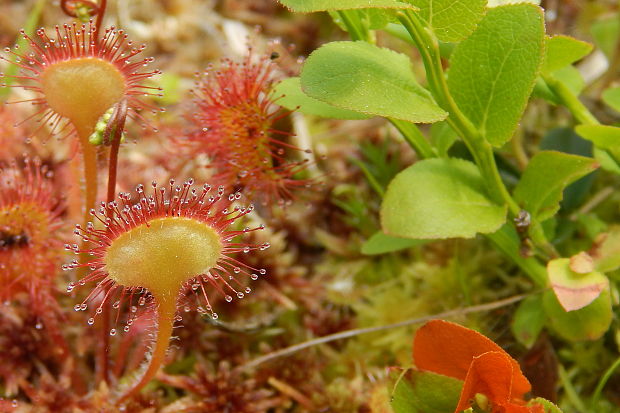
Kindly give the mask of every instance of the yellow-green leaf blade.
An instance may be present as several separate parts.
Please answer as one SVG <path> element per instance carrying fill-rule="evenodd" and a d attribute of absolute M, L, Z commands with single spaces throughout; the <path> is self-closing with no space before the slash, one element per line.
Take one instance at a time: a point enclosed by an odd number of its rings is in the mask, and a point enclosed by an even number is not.
<path fill-rule="evenodd" d="M 546 312 L 549 318 L 549 324 L 556 333 L 565 339 L 573 341 L 595 340 L 600 338 L 609 328 L 613 317 L 611 297 L 609 289 L 605 289 L 594 301 L 585 307 L 575 311 L 567 312 L 563 309 L 553 291 L 547 291 L 544 293 L 543 304 Z"/>
<path fill-rule="evenodd" d="M 448 115 L 434 101 L 428 91 L 418 84 L 412 71 L 409 58 L 402 54 L 361 41 L 355 42 L 334 42 L 326 44 L 312 53 L 304 65 L 301 75 L 302 90 L 311 97 L 337 107 L 362 113 L 398 119 L 416 123 L 429 123 L 444 119 Z"/>
<path fill-rule="evenodd" d="M 550 73 L 569 65 L 573 64 L 589 54 L 592 50 L 593 46 L 586 42 L 564 35 L 557 35 L 552 37 L 546 37 L 546 55 L 542 71 L 546 73 Z"/>
<path fill-rule="evenodd" d="M 369 238 L 361 247 L 361 253 L 365 255 L 378 255 L 398 251 L 420 245 L 421 245 L 429 241 L 425 240 L 420 240 L 395 237 L 385 234 L 379 230 Z"/>
<path fill-rule="evenodd" d="M 604 91 L 602 95 L 602 100 L 610 107 L 616 111 L 620 113 L 620 87 L 616 87 L 614 88 L 610 88 Z"/>
<path fill-rule="evenodd" d="M 592 142 L 597 147 L 608 151 L 616 160 L 620 160 L 620 128 L 618 127 L 607 125 L 579 125 L 574 129 L 581 137 Z"/>
<path fill-rule="evenodd" d="M 594 159 L 555 151 L 542 151 L 535 155 L 530 161 L 514 191 L 514 197 L 516 202 L 538 220 L 542 221 L 551 217 L 558 211 L 564 188 L 571 183 L 596 169 L 598 165 Z"/>
<path fill-rule="evenodd" d="M 364 114 L 335 107 L 310 97 L 303 93 L 301 89 L 300 79 L 296 76 L 282 81 L 275 86 L 273 94 L 279 105 L 291 110 L 297 110 L 302 113 L 326 118 L 343 119 L 366 119 L 371 116 Z"/>
<path fill-rule="evenodd" d="M 474 30 L 485 13 L 487 0 L 410 0 L 408 1 L 420 9 L 418 14 L 428 23 L 439 40 L 446 42 L 458 42 L 468 37 Z"/>
<path fill-rule="evenodd" d="M 430 372 L 409 369 L 400 377 L 395 386 L 392 396 L 391 406 L 395 413 L 439 413 L 452 412 L 457 406 L 462 386 L 462 381 L 454 378 Z"/>
<path fill-rule="evenodd" d="M 345 10 L 369 8 L 400 9 L 415 9 L 412 5 L 394 0 L 313 0 L 279 0 L 279 2 L 290 10 L 296 12 L 306 13 L 323 11 L 340 10 Z"/>
<path fill-rule="evenodd" d="M 417 163 L 398 174 L 389 185 L 381 207 L 381 220 L 383 231 L 390 235 L 407 238 L 419 239 L 472 238 L 478 233 L 490 233 L 498 229 L 506 221 L 506 207 L 493 203 L 487 196 L 483 180 L 477 168 L 470 162 L 459 159 L 428 159 Z"/>
<path fill-rule="evenodd" d="M 558 301 L 566 311 L 573 311 L 581 309 L 593 302 L 601 293 L 601 292 L 609 287 L 609 281 L 605 275 L 597 271 L 592 271 L 585 273 L 578 273 L 571 269 L 570 264 L 571 260 L 567 258 L 558 258 L 550 261 L 547 266 L 549 281 Z"/>
<path fill-rule="evenodd" d="M 544 22 L 542 10 L 538 7 L 530 4 L 516 4 L 497 7 L 489 10 L 472 35 L 457 46 L 452 54 L 448 82 L 449 89 L 459 107 L 492 145 L 500 146 L 510 139 L 522 115 L 531 93 L 542 62 L 544 47 Z"/>

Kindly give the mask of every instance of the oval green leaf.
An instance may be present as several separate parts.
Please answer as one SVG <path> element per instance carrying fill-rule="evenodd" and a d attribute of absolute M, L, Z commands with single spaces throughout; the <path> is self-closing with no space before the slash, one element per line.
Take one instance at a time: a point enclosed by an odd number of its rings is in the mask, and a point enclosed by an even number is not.
<path fill-rule="evenodd" d="M 602 272 L 609 272 L 620 268 L 620 226 L 616 225 L 611 225 L 605 233 L 601 234 L 596 238 L 593 246 L 589 253 L 593 259 L 595 269 Z"/>
<path fill-rule="evenodd" d="M 493 146 L 500 146 L 510 139 L 519 122 L 535 83 L 542 62 L 544 49 L 544 20 L 542 11 L 539 7 L 529 4 L 515 4 L 489 9 L 472 35 L 457 46 L 452 54 L 448 82 L 449 89 L 459 107 Z"/>
<path fill-rule="evenodd" d="M 602 100 L 610 107 L 616 111 L 620 113 L 620 87 L 616 87 L 614 88 L 610 88 L 605 90 L 602 95 Z"/>
<path fill-rule="evenodd" d="M 323 11 L 344 10 L 370 8 L 399 9 L 415 9 L 415 7 L 409 4 L 394 0 L 340 0 L 336 1 L 332 0 L 279 0 L 279 2 L 290 10 L 296 12 L 306 13 Z"/>
<path fill-rule="evenodd" d="M 390 235 L 407 238 L 420 239 L 470 238 L 479 233 L 490 233 L 496 231 L 506 220 L 506 207 L 494 203 L 487 196 L 483 179 L 475 165 L 470 162 L 459 159 L 430 159 L 420 161 L 398 174 L 389 185 L 381 207 L 381 220 L 383 231 Z"/>
<path fill-rule="evenodd" d="M 364 114 L 335 107 L 315 99 L 303 93 L 301 89 L 300 78 L 293 77 L 283 80 L 274 87 L 273 95 L 277 100 L 277 104 L 291 110 L 297 110 L 302 113 L 310 115 L 314 115 L 326 118 L 355 120 L 360 119 L 366 119 L 371 116 Z"/>
<path fill-rule="evenodd" d="M 468 37 L 474 30 L 479 22 L 485 14 L 487 1 L 485 0 L 409 0 L 409 2 L 420 8 L 418 14 L 424 19 L 433 30 L 438 39 L 444 42 L 458 42 Z"/>
<path fill-rule="evenodd" d="M 571 183 L 596 169 L 599 165 L 594 159 L 555 151 L 541 151 L 531 159 L 514 191 L 514 197 L 518 204 L 541 222 L 551 217 L 558 211 L 563 194 L 563 190 Z"/>
<path fill-rule="evenodd" d="M 362 254 L 367 255 L 378 255 L 398 251 L 420 245 L 421 245 L 429 241 L 425 240 L 419 240 L 395 237 L 385 234 L 379 231 L 374 234 L 362 245 L 361 250 Z"/>
<path fill-rule="evenodd" d="M 576 341 L 595 340 L 599 338 L 608 330 L 612 320 L 612 312 L 610 290 L 606 289 L 592 303 L 585 307 L 575 311 L 567 312 L 563 309 L 553 291 L 548 291 L 544 293 L 543 304 L 546 312 L 549 318 L 549 324 L 557 334 L 566 339 L 572 341 Z"/>
<path fill-rule="evenodd" d="M 581 137 L 594 143 L 594 145 L 609 152 L 616 160 L 620 160 L 620 128 L 618 127 L 606 125 L 579 125 L 574 129 Z"/>
<path fill-rule="evenodd" d="M 411 68 L 411 63 L 408 57 L 402 54 L 361 41 L 355 42 L 333 42 L 323 46 L 312 53 L 304 65 L 301 75 L 301 85 L 304 92 L 309 96 L 337 107 L 367 114 L 399 119 L 415 123 L 432 123 L 443 119 L 448 115 L 433 100 L 429 92 L 417 83 Z"/>
<path fill-rule="evenodd" d="M 395 386 L 392 396 L 392 408 L 395 413 L 442 413 L 454 411 L 458 403 L 463 382 L 454 378 L 433 373 L 409 369 L 401 376 Z"/>
<path fill-rule="evenodd" d="M 591 44 L 565 35 L 558 35 L 551 37 L 546 37 L 546 54 L 542 71 L 546 73 L 550 73 L 576 62 L 589 54 L 593 47 Z"/>
<path fill-rule="evenodd" d="M 561 258 L 550 261 L 547 266 L 549 281 L 558 301 L 566 311 L 574 311 L 585 307 L 591 303 L 600 295 L 602 291 L 609 288 L 609 281 L 605 275 L 597 271 L 591 271 L 584 273 L 575 272 L 571 267 L 571 260 L 567 258 Z"/>
<path fill-rule="evenodd" d="M 534 295 L 526 298 L 520 303 L 515 313 L 511 327 L 513 334 L 519 343 L 523 344 L 526 348 L 531 348 L 536 341 L 546 322 L 546 315 L 543 306 L 541 295 Z"/>

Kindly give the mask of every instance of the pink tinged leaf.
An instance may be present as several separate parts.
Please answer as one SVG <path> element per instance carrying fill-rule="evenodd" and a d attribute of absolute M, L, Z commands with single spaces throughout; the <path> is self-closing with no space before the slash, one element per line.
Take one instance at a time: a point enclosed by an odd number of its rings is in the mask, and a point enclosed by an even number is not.
<path fill-rule="evenodd" d="M 575 311 L 587 306 L 597 298 L 603 290 L 609 287 L 609 280 L 603 273 L 596 271 L 585 272 L 593 267 L 590 260 L 580 253 L 570 259 L 566 258 L 562 258 L 553 260 L 548 263 L 547 267 L 549 279 L 553 290 L 561 306 L 567 311 Z"/>

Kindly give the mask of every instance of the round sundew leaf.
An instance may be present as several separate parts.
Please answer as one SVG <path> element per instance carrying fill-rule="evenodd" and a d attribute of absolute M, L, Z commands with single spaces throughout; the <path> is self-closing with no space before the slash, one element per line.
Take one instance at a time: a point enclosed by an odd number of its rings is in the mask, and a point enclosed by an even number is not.
<path fill-rule="evenodd" d="M 549 324 L 557 334 L 567 340 L 574 341 L 597 340 L 608 330 L 612 320 L 613 315 L 610 290 L 607 288 L 590 304 L 578 310 L 568 312 L 563 309 L 554 292 L 550 290 L 544 293 L 543 301 L 544 309 L 547 314 Z"/>
<path fill-rule="evenodd" d="M 211 268 L 215 266 L 221 255 L 223 246 L 219 234 L 207 224 L 190 218 L 182 217 L 166 217 L 152 220 L 148 224 L 142 224 L 117 237 L 108 248 L 105 257 L 105 266 L 110 278 L 119 284 L 128 287 L 144 287 L 159 299 L 165 296 L 176 296 L 185 282 L 198 275 L 208 273 Z"/>
<path fill-rule="evenodd" d="M 301 89 L 300 78 L 293 77 L 283 80 L 274 87 L 273 95 L 279 105 L 291 110 L 297 110 L 302 113 L 309 115 L 316 115 L 324 118 L 345 119 L 366 119 L 372 116 L 361 113 L 339 108 L 313 98 L 305 94 Z"/>
<path fill-rule="evenodd" d="M 434 101 L 428 91 L 418 84 L 414 76 L 409 58 L 405 55 L 361 41 L 354 42 L 334 42 L 326 44 L 313 52 L 304 65 L 301 75 L 302 90 L 311 97 L 337 107 L 371 115 L 382 116 L 417 123 L 432 123 L 443 119 L 448 115 Z"/>
<path fill-rule="evenodd" d="M 41 76 L 41 89 L 49 106 L 57 113 L 71 120 L 78 133 L 88 136 L 94 129 L 97 122 L 102 115 L 125 95 L 126 84 L 127 80 L 122 72 L 111 62 L 95 57 L 83 57 L 57 62 L 48 66 Z"/>
<path fill-rule="evenodd" d="M 457 45 L 451 56 L 448 84 L 451 93 L 457 105 L 493 146 L 500 146 L 510 139 L 524 111 L 539 72 L 544 52 L 544 19 L 542 9 L 531 4 L 512 4 L 489 9 L 472 35 Z"/>
<path fill-rule="evenodd" d="M 440 239 L 457 237 L 468 238 L 474 237 L 478 233 L 491 233 L 498 229 L 506 220 L 506 207 L 494 203 L 487 197 L 483 180 L 475 165 L 470 162 L 459 159 L 429 159 L 418 162 L 398 174 L 389 185 L 381 207 L 381 220 L 383 231 L 392 236 L 417 239 Z"/>
<path fill-rule="evenodd" d="M 609 288 L 609 281 L 605 275 L 597 271 L 592 271 L 585 273 L 579 273 L 574 271 L 571 267 L 575 265 L 575 259 L 571 264 L 571 259 L 565 258 L 561 258 L 550 261 L 547 266 L 549 280 L 559 302 L 566 311 L 574 311 L 585 307 L 591 303 L 605 290 Z"/>

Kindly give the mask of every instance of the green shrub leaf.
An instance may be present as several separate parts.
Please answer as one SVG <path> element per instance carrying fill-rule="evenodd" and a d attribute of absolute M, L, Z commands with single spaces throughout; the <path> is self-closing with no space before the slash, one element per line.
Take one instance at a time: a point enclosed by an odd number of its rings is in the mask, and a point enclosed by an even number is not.
<path fill-rule="evenodd" d="M 540 397 L 538 397 L 533 399 L 528 402 L 528 406 L 542 405 L 543 409 L 544 409 L 544 413 L 563 413 L 561 409 L 551 402 L 550 401 Z"/>
<path fill-rule="evenodd" d="M 419 8 L 419 14 L 429 25 L 433 30 L 438 39 L 445 42 L 457 42 L 466 38 L 472 33 L 483 16 L 486 9 L 487 0 L 410 0 L 408 1 Z"/>
<path fill-rule="evenodd" d="M 580 125 L 575 128 L 575 132 L 585 139 L 593 142 L 596 147 L 607 150 L 616 160 L 620 160 L 620 129 L 619 127 L 604 125 Z"/>
<path fill-rule="evenodd" d="M 439 413 L 452 412 L 456 408 L 460 395 L 463 382 L 454 378 L 429 372 L 425 372 L 409 369 L 400 378 L 396 384 L 392 396 L 392 408 L 395 413 Z"/>
<path fill-rule="evenodd" d="M 564 188 L 581 177 L 595 170 L 599 166 L 594 159 L 555 151 L 542 151 L 535 155 L 530 161 L 514 191 L 514 197 L 517 202 L 536 219 L 543 221 L 551 217 L 559 210 Z"/>
<path fill-rule="evenodd" d="M 610 107 L 616 111 L 620 113 L 620 87 L 616 87 L 614 88 L 610 88 L 604 91 L 602 95 L 602 100 Z"/>
<path fill-rule="evenodd" d="M 500 146 L 511 138 L 530 96 L 541 65 L 544 48 L 544 22 L 542 10 L 538 7 L 530 4 L 515 4 L 489 9 L 472 35 L 457 46 L 452 54 L 448 82 L 449 88 L 457 104 L 469 119 L 478 127 L 489 142 L 496 146 Z"/>
<path fill-rule="evenodd" d="M 543 306 L 541 295 L 536 295 L 525 298 L 519 305 L 515 313 L 511 328 L 514 335 L 518 342 L 529 348 L 534 345 L 540 332 L 543 328 L 546 322 L 546 315 Z"/>
<path fill-rule="evenodd" d="M 566 312 L 557 299 L 556 295 L 550 290 L 544 293 L 543 303 L 546 312 L 549 318 L 549 324 L 557 334 L 567 340 L 574 341 L 595 340 L 599 338 L 608 330 L 612 320 L 612 316 L 611 297 L 609 289 L 605 289 L 594 301 L 587 306 L 576 311 Z"/>
<path fill-rule="evenodd" d="M 473 237 L 478 233 L 490 233 L 498 229 L 506 221 L 506 207 L 494 203 L 487 196 L 483 180 L 477 168 L 470 162 L 459 159 L 428 159 L 416 163 L 398 174 L 389 185 L 381 207 L 381 219 L 383 231 L 394 236 L 417 239 L 441 239 L 458 237 L 467 238 Z"/>
<path fill-rule="evenodd" d="M 344 10 L 370 8 L 401 9 L 416 9 L 410 4 L 394 0 L 313 0 L 279 0 L 280 3 L 292 11 L 304 13 L 335 10 Z"/>
<path fill-rule="evenodd" d="M 524 3 L 528 3 L 536 5 L 540 5 L 541 1 L 542 0 L 488 0 L 488 6 L 489 8 L 501 6 L 511 4 Z"/>
<path fill-rule="evenodd" d="M 548 263 L 547 268 L 550 283 L 558 301 L 566 311 L 573 311 L 578 310 L 588 305 L 599 296 L 601 292 L 609 287 L 609 281 L 605 275 L 597 271 L 593 271 L 593 268 L 587 269 L 582 273 L 576 267 L 574 261 L 578 260 L 585 255 L 578 255 L 570 259 L 566 258 L 554 259 Z M 590 263 L 593 267 L 591 260 Z"/>
<path fill-rule="evenodd" d="M 362 245 L 361 252 L 365 255 L 378 255 L 401 250 L 426 243 L 429 241 L 394 237 L 379 231 L 374 234 Z"/>
<path fill-rule="evenodd" d="M 594 266 L 596 270 L 604 272 L 614 271 L 620 267 L 620 226 L 616 225 L 613 225 L 608 228 L 608 231 L 598 236 L 590 253 L 594 261 Z"/>
<path fill-rule="evenodd" d="M 412 72 L 409 58 L 402 54 L 361 41 L 355 42 L 333 42 L 323 46 L 312 53 L 304 65 L 301 75 L 301 85 L 304 92 L 314 98 L 337 107 L 367 114 L 388 117 L 418 123 L 435 122 L 444 119 L 447 115 L 433 100 L 429 92 L 417 83 Z"/>
<path fill-rule="evenodd" d="M 550 73 L 569 65 L 581 59 L 589 54 L 594 46 L 586 42 L 578 40 L 569 36 L 561 35 L 551 37 L 546 37 L 546 55 L 542 71 L 546 73 Z"/>
<path fill-rule="evenodd" d="M 277 98 L 277 104 L 291 110 L 297 110 L 302 113 L 306 114 L 319 116 L 324 118 L 345 119 L 366 119 L 371 116 L 364 114 L 335 107 L 310 97 L 302 92 L 299 77 L 293 77 L 283 80 L 274 87 L 274 97 Z"/>
<path fill-rule="evenodd" d="M 620 20 L 617 14 L 611 14 L 593 23 L 591 27 L 591 33 L 595 43 L 609 59 L 613 59 L 617 45 L 620 40 Z"/>

